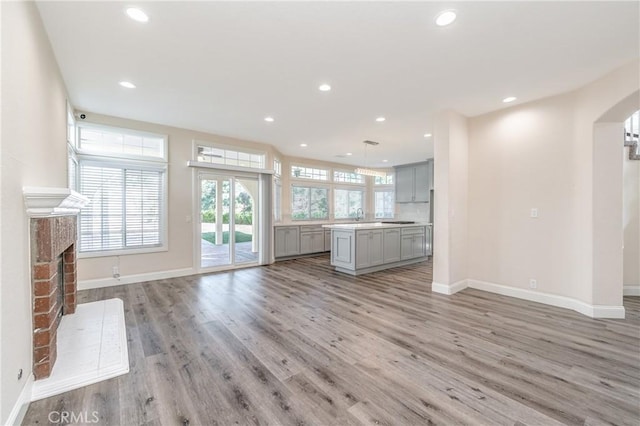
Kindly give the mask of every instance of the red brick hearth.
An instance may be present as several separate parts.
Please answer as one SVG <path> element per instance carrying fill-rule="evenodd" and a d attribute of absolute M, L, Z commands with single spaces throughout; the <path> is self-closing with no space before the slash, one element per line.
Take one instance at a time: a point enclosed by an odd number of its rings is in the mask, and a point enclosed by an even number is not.
<path fill-rule="evenodd" d="M 56 360 L 57 338 L 57 330 L 62 314 L 71 314 L 75 312 L 76 306 L 76 254 L 75 245 L 77 233 L 77 216 L 56 216 L 56 217 L 31 218 L 31 258 L 34 332 L 33 336 L 34 358 L 34 375 L 36 380 L 45 378 L 49 376 Z"/>

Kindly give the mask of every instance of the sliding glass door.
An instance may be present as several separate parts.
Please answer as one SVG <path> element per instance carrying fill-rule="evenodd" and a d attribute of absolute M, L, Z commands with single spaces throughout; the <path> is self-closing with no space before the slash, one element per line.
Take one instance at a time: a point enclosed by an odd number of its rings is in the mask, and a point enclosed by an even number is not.
<path fill-rule="evenodd" d="M 199 179 L 200 219 L 199 223 L 200 243 L 200 269 L 212 269 L 249 264 L 257 264 L 259 257 L 259 222 L 259 186 L 257 177 L 250 177 L 201 173 Z"/>

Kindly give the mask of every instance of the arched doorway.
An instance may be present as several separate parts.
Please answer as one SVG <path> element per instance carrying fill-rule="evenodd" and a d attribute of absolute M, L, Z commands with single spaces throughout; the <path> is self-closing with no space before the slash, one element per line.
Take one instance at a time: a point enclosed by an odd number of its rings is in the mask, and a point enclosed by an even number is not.
<path fill-rule="evenodd" d="M 623 296 L 640 296 L 640 143 L 640 110 L 638 110 L 625 121 L 625 152 L 623 156 L 623 273 Z"/>
<path fill-rule="evenodd" d="M 624 124 L 628 117 L 640 108 L 640 91 L 636 91 L 623 99 L 600 116 L 593 125 L 593 178 L 592 182 L 593 206 L 592 210 L 593 218 L 593 274 L 592 299 L 594 305 L 615 307 L 623 305 L 623 249 L 624 241 L 623 228 L 623 189 L 624 185 L 623 160 L 625 152 L 624 139 Z M 618 317 L 614 312 L 613 317 Z"/>

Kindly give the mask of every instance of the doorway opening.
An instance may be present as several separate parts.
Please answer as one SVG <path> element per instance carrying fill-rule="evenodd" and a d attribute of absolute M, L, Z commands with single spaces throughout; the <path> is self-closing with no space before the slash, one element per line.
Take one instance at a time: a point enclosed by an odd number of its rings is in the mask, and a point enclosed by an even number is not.
<path fill-rule="evenodd" d="M 199 213 L 198 230 L 200 242 L 199 265 L 199 270 L 209 270 L 222 269 L 237 266 L 257 265 L 260 257 L 259 248 L 259 185 L 257 176 L 241 176 L 217 174 L 199 173 Z"/>

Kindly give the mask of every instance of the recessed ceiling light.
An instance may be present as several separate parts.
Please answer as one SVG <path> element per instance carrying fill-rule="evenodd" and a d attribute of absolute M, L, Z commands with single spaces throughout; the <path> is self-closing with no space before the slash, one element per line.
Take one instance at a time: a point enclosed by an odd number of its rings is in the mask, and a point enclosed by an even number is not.
<path fill-rule="evenodd" d="M 509 97 L 507 97 L 503 99 L 503 103 L 509 103 L 514 101 L 518 98 L 511 96 Z"/>
<path fill-rule="evenodd" d="M 381 161 L 384 163 L 387 163 L 388 161 L 389 160 L 385 159 Z"/>
<path fill-rule="evenodd" d="M 424 136 L 426 138 L 428 138 L 432 136 L 432 134 L 430 133 L 425 133 Z"/>
<path fill-rule="evenodd" d="M 135 84 L 132 83 L 128 81 L 122 81 L 118 83 L 123 87 L 131 89 L 136 88 Z"/>
<path fill-rule="evenodd" d="M 149 18 L 147 14 L 145 12 L 138 8 L 134 7 L 130 7 L 126 9 L 126 14 L 132 19 L 138 22 L 142 22 L 143 23 L 148 22 Z"/>
<path fill-rule="evenodd" d="M 269 122 L 274 122 L 274 118 L 270 116 L 268 116 L 264 118 L 264 121 Z"/>
<path fill-rule="evenodd" d="M 435 21 L 438 26 L 445 26 L 449 25 L 453 22 L 454 22 L 457 16 L 456 11 L 454 10 L 447 10 L 440 12 L 436 17 Z"/>
<path fill-rule="evenodd" d="M 325 91 L 324 92 L 332 90 L 330 85 L 325 83 L 326 84 L 322 84 L 317 88 L 321 91 Z"/>
<path fill-rule="evenodd" d="M 301 147 L 305 148 L 305 147 L 309 146 L 305 143 L 301 143 L 300 146 Z"/>
<path fill-rule="evenodd" d="M 353 153 L 350 152 L 346 153 L 346 156 L 352 156 L 352 154 Z"/>
<path fill-rule="evenodd" d="M 376 120 L 376 122 L 383 122 L 387 119 L 384 117 L 377 117 Z"/>

